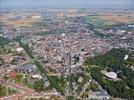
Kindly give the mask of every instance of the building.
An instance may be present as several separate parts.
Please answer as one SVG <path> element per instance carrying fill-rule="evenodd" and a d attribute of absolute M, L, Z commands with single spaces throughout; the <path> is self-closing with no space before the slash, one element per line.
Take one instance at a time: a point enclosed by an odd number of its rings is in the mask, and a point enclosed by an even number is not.
<path fill-rule="evenodd" d="M 14 72 L 9 72 L 7 75 L 7 77 L 12 79 L 16 77 L 16 73 Z"/>
<path fill-rule="evenodd" d="M 42 79 L 42 76 L 40 74 L 36 74 L 31 76 L 33 77 L 31 78 L 38 79 Z"/>
<path fill-rule="evenodd" d="M 108 72 L 104 73 L 105 76 L 111 79 L 116 79 L 117 77 L 117 73 L 113 72 Z"/>
<path fill-rule="evenodd" d="M 23 51 L 23 48 L 21 47 L 19 48 L 17 48 L 16 51 L 19 52 Z"/>
<path fill-rule="evenodd" d="M 33 64 L 24 64 L 16 68 L 15 69 L 16 72 L 27 73 L 36 73 L 37 71 L 37 67 Z"/>

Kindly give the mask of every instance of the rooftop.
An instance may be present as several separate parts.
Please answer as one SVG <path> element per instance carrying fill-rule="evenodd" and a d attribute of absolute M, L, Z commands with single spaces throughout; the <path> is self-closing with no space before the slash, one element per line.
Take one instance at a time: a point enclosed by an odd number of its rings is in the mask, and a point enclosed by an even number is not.
<path fill-rule="evenodd" d="M 116 79 L 117 77 L 117 73 L 113 72 L 107 72 L 106 71 L 105 76 L 112 79 Z"/>

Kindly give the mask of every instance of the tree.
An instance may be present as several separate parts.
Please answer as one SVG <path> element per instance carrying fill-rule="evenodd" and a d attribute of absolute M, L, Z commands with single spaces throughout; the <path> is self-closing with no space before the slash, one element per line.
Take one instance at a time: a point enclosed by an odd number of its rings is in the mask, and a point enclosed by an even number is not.
<path fill-rule="evenodd" d="M 67 100 L 75 100 L 74 96 L 71 95 L 67 97 Z"/>
<path fill-rule="evenodd" d="M 34 84 L 34 89 L 38 92 L 40 92 L 44 90 L 44 84 L 42 80 L 38 80 L 40 81 L 36 81 Z"/>
<path fill-rule="evenodd" d="M 126 50 L 122 48 L 116 49 L 114 48 L 102 55 L 100 55 L 87 59 L 85 63 L 89 66 L 92 65 L 96 65 L 99 67 L 90 67 L 88 71 L 90 72 L 92 77 L 105 89 L 106 89 L 109 94 L 114 97 L 118 97 L 123 98 L 130 100 L 133 100 L 134 98 L 134 72 L 129 68 L 125 66 L 124 58 L 125 54 L 130 54 L 129 51 Z M 113 81 L 109 80 L 106 78 L 104 78 L 104 76 L 101 72 L 101 70 L 104 70 L 109 69 L 111 71 L 119 72 L 117 76 L 123 80 Z"/>
<path fill-rule="evenodd" d="M 49 80 L 51 84 L 50 83 L 50 88 L 54 88 L 63 95 L 64 95 L 64 93 L 65 83 L 63 79 L 59 79 L 59 78 L 55 76 L 51 76 L 47 78 L 49 79 Z"/>
<path fill-rule="evenodd" d="M 90 85 L 90 89 L 93 91 L 99 91 L 99 87 L 95 82 L 91 82 Z"/>
<path fill-rule="evenodd" d="M 1 84 L 0 85 L 0 97 L 6 95 L 6 91 L 5 87 Z"/>

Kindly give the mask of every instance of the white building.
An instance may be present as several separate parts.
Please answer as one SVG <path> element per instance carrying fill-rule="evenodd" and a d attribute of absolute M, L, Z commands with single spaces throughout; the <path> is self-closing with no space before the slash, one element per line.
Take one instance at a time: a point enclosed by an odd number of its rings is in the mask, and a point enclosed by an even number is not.
<path fill-rule="evenodd" d="M 19 52 L 23 51 L 24 50 L 21 46 L 20 48 L 17 48 L 16 51 Z"/>
<path fill-rule="evenodd" d="M 104 75 L 109 78 L 112 79 L 116 79 L 117 77 L 117 73 L 113 72 L 106 72 Z"/>
<path fill-rule="evenodd" d="M 42 79 L 42 76 L 40 75 L 36 75 L 38 74 L 34 75 L 31 77 L 34 78 Z"/>
<path fill-rule="evenodd" d="M 125 55 L 124 58 L 124 60 L 127 60 L 129 56 L 127 55 Z"/>
<path fill-rule="evenodd" d="M 38 19 L 42 17 L 37 15 L 36 16 L 32 16 L 33 19 Z"/>

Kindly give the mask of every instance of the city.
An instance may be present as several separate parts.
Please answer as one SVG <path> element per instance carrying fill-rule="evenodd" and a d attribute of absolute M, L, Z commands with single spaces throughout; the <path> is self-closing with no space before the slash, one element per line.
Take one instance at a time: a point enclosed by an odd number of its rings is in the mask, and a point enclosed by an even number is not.
<path fill-rule="evenodd" d="M 134 10 L 105 10 L 83 9 L 55 9 L 35 8 L 33 9 L 21 9 L 5 10 L 1 10 L 0 17 L 0 85 L 0 100 L 133 100 L 134 98 Z"/>

